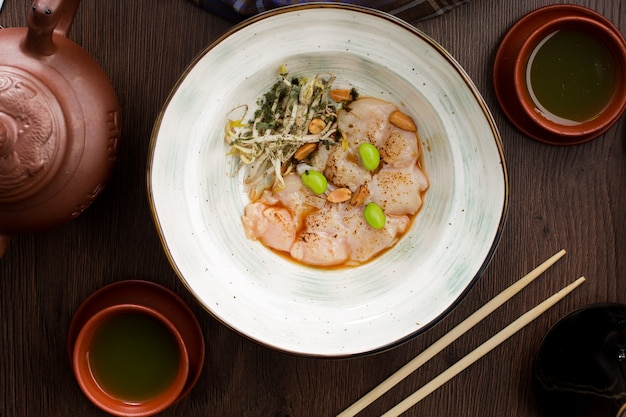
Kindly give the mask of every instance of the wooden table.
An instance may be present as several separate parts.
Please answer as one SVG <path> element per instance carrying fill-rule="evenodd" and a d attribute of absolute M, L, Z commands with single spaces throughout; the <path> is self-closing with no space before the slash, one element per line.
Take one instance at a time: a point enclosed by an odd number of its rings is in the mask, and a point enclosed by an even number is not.
<path fill-rule="evenodd" d="M 558 147 L 541 144 L 524 136 L 505 118 L 496 101 L 492 85 L 493 60 L 500 40 L 513 23 L 535 8 L 552 3 L 547 0 L 529 0 L 521 2 L 474 0 L 440 17 L 413 24 L 444 46 L 465 68 L 490 107 L 501 133 L 510 178 L 510 205 L 507 222 L 493 260 L 471 291 L 447 317 L 423 334 L 392 350 L 362 358 L 327 360 L 295 357 L 264 348 L 226 328 L 202 309 L 182 286 L 169 264 L 155 230 L 146 194 L 146 165 L 152 126 L 170 90 L 192 57 L 230 28 L 232 24 L 209 14 L 185 0 L 110 0 L 82 2 L 69 36 L 97 60 L 113 81 L 123 108 L 123 132 L 119 160 L 112 180 L 98 200 L 76 220 L 50 231 L 15 236 L 0 264 L 0 417 L 105 416 L 81 392 L 70 369 L 65 349 L 68 327 L 74 311 L 88 295 L 108 283 L 131 278 L 151 280 L 172 289 L 188 302 L 201 322 L 207 346 L 205 366 L 199 381 L 188 397 L 161 415 L 170 416 L 326 417 L 337 414 L 447 332 L 500 291 L 563 247 L 569 253 L 530 287 L 363 412 L 363 417 L 380 415 L 528 309 L 583 274 L 589 279 L 583 287 L 406 413 L 407 416 L 496 416 L 525 417 L 542 415 L 531 386 L 531 365 L 544 334 L 564 314 L 592 302 L 623 302 L 626 291 L 626 169 L 626 121 L 624 117 L 600 139 L 573 147 Z M 597 10 L 626 32 L 626 4 L 621 0 L 570 0 Z M 2 27 L 25 26 L 30 0 L 6 0 L 0 19 Z"/>

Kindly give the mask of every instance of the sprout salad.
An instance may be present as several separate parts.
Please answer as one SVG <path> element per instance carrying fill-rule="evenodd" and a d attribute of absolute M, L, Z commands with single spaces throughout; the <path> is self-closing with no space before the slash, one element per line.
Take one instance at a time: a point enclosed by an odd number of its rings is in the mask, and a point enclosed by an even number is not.
<path fill-rule="evenodd" d="M 248 167 L 245 183 L 249 191 L 249 196 L 252 201 L 257 200 L 265 189 L 281 190 L 284 186 L 283 176 L 294 170 L 293 156 L 305 143 L 330 145 L 341 141 L 341 135 L 337 129 L 337 112 L 339 104 L 331 99 L 329 94 L 335 77 L 330 73 L 318 74 L 311 78 L 301 77 L 290 77 L 285 67 L 281 66 L 279 73 L 279 80 L 257 102 L 258 107 L 250 120 L 244 121 L 245 115 L 238 119 L 229 119 L 226 125 L 225 140 L 230 146 L 228 154 L 235 157 L 238 163 Z M 247 106 L 241 106 L 245 112 L 249 112 Z"/>

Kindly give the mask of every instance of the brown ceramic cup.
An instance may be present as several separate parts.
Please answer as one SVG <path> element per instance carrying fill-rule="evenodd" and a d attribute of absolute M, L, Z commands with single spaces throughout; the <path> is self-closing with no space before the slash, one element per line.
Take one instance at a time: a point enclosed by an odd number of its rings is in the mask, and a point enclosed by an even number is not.
<path fill-rule="evenodd" d="M 96 406 L 113 415 L 124 417 L 132 417 L 149 416 L 159 413 L 177 401 L 186 384 L 189 372 L 189 360 L 184 341 L 177 329 L 166 317 L 157 311 L 148 307 L 131 304 L 121 304 L 108 307 L 98 312 L 87 321 L 78 334 L 73 348 L 73 365 L 74 373 L 83 392 Z M 140 399 L 125 398 L 102 386 L 94 372 L 94 365 L 89 361 L 93 359 L 93 341 L 101 328 L 115 318 L 119 319 L 128 314 L 146 315 L 148 319 L 154 320 L 170 333 L 175 341 L 178 357 L 178 365 L 172 378 L 168 378 L 167 384 L 149 397 Z"/>
<path fill-rule="evenodd" d="M 505 36 L 497 53 L 494 68 L 494 84 L 497 98 L 508 117 L 521 131 L 539 141 L 559 145 L 569 145 L 582 143 L 599 137 L 618 121 L 626 109 L 626 42 L 621 33 L 608 19 L 591 9 L 574 5 L 555 5 L 541 8 L 530 13 L 518 21 Z M 546 116 L 538 108 L 529 91 L 527 80 L 527 70 L 530 58 L 533 52 L 546 37 L 559 30 L 574 30 L 584 32 L 608 48 L 614 61 L 616 78 L 612 97 L 606 106 L 597 116 L 585 121 L 570 124 L 560 123 Z"/>

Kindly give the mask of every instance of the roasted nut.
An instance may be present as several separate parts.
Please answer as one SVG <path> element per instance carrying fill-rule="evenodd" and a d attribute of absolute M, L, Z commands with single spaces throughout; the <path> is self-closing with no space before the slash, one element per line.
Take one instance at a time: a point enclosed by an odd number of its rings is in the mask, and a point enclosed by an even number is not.
<path fill-rule="evenodd" d="M 357 191 L 353 194 L 351 198 L 350 203 L 355 206 L 362 204 L 369 195 L 369 191 L 365 185 L 361 185 Z"/>
<path fill-rule="evenodd" d="M 292 163 L 288 162 L 287 163 L 283 163 L 281 166 L 280 172 L 282 176 L 284 176 L 288 174 L 292 171 L 293 168 Z"/>
<path fill-rule="evenodd" d="M 294 158 L 299 161 L 301 161 L 308 157 L 312 152 L 316 150 L 317 144 L 315 143 L 307 143 L 298 148 L 294 154 Z"/>
<path fill-rule="evenodd" d="M 339 103 L 339 102 L 348 101 L 352 99 L 350 90 L 344 89 L 332 89 L 334 90 L 330 90 L 329 95 L 332 100 Z"/>
<path fill-rule="evenodd" d="M 333 190 L 327 197 L 327 201 L 331 202 L 332 203 L 339 203 L 344 202 L 350 200 L 352 196 L 352 192 L 347 188 L 340 188 Z"/>
<path fill-rule="evenodd" d="M 411 117 L 397 110 L 390 114 L 389 118 L 389 122 L 399 128 L 407 131 L 416 132 L 417 128 Z"/>
<path fill-rule="evenodd" d="M 326 126 L 325 122 L 322 119 L 316 118 L 309 123 L 308 129 L 309 133 L 314 134 L 320 133 L 325 127 Z"/>

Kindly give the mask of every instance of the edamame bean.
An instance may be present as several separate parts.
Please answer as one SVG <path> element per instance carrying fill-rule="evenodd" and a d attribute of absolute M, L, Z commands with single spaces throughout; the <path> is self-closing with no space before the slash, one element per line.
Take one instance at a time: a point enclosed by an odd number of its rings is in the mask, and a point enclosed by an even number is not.
<path fill-rule="evenodd" d="M 364 216 L 368 224 L 375 229 L 381 229 L 385 226 L 386 222 L 386 217 L 382 209 L 378 204 L 374 203 L 370 203 L 365 206 L 364 212 Z"/>
<path fill-rule="evenodd" d="M 327 188 L 327 180 L 323 174 L 315 170 L 305 170 L 301 175 L 301 179 L 303 184 L 307 187 L 313 192 L 317 194 L 321 194 L 325 192 Z"/>
<path fill-rule="evenodd" d="M 358 149 L 363 167 L 368 170 L 371 171 L 375 170 L 379 165 L 380 161 L 380 155 L 378 149 L 370 143 L 366 142 L 360 145 Z"/>

